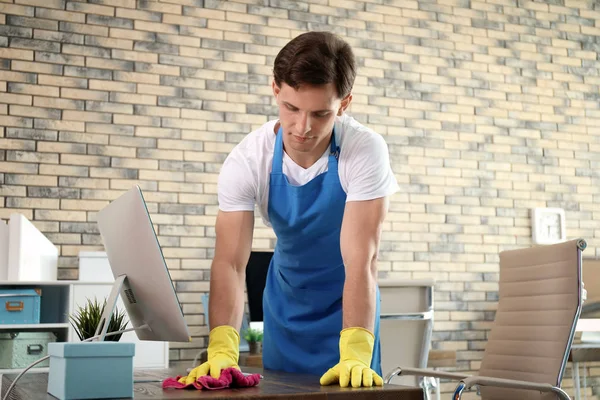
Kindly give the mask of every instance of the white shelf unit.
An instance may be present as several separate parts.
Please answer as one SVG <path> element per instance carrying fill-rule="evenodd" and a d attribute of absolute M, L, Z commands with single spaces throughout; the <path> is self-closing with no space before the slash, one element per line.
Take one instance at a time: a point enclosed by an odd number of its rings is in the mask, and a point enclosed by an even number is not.
<path fill-rule="evenodd" d="M 42 323 L 38 324 L 14 324 L 12 325 L 8 324 L 0 325 L 0 331 L 16 330 L 23 331 L 44 331 L 49 329 L 62 328 L 69 328 L 71 324 L 65 323 Z"/>
<path fill-rule="evenodd" d="M 0 289 L 38 288 L 41 289 L 40 307 L 40 324 L 0 324 L 0 333 L 11 332 L 54 332 L 57 337 L 57 341 L 65 342 L 70 340 L 70 331 L 69 314 L 71 309 L 72 287 L 73 283 L 79 283 L 71 281 L 53 281 L 43 282 L 21 281 L 0 281 Z M 15 368 L 13 369 L 0 369 L 0 376 L 4 373 L 20 373 L 24 368 Z M 48 372 L 48 367 L 33 367 L 27 373 L 33 373 Z"/>
<path fill-rule="evenodd" d="M 2 374 L 13 374 L 22 372 L 25 369 L 0 369 L 0 380 Z M 32 368 L 27 371 L 28 375 L 30 373 L 45 373 L 49 372 L 49 368 L 47 367 L 41 367 L 39 368 Z M 0 385 L 0 389 L 1 391 L 1 387 Z"/>
<path fill-rule="evenodd" d="M 67 340 L 68 336 L 69 320 L 69 315 L 71 308 L 70 301 L 73 281 L 53 281 L 43 282 L 21 281 L 0 281 L 0 289 L 21 289 L 30 288 L 41 289 L 40 308 L 40 324 L 0 324 L 0 332 L 11 331 L 45 331 L 59 329 L 64 335 L 63 340 Z"/>

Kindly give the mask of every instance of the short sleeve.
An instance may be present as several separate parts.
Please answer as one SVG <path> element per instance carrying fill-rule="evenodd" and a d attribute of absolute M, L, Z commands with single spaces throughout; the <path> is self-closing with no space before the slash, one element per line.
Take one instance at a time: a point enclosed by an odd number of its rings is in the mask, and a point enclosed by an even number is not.
<path fill-rule="evenodd" d="M 360 138 L 348 148 L 347 158 L 345 167 L 347 187 L 347 201 L 363 201 L 393 195 L 399 188 L 398 184 L 391 167 L 387 143 L 381 135 L 369 131 L 368 133 L 361 133 Z"/>
<path fill-rule="evenodd" d="M 241 151 L 234 149 L 228 156 L 223 164 L 219 174 L 217 187 L 219 208 L 222 211 L 254 211 L 257 189 L 257 180 Z"/>

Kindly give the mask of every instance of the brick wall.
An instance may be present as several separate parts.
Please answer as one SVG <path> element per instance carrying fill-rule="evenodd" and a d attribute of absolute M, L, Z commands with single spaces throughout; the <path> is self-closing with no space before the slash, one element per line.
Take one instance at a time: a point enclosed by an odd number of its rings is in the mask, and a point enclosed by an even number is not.
<path fill-rule="evenodd" d="M 587 256 L 595 256 L 600 230 L 599 200 L 600 130 L 599 88 L 600 12 L 591 1 L 455 0 L 422 1 L 400 0 L 316 0 L 304 2 L 281 0 L 167 0 L 97 0 L 86 2 L 58 0 L 0 0 L 0 189 L 1 219 L 16 211 L 30 218 L 61 249 L 60 278 L 77 279 L 78 251 L 102 249 L 95 223 L 95 212 L 137 182 L 144 191 L 194 339 L 191 346 L 173 344 L 170 358 L 188 363 L 204 345 L 207 334 L 198 293 L 208 290 L 209 265 L 213 253 L 217 171 L 227 154 L 245 134 L 277 115 L 269 85 L 273 59 L 281 46 L 305 30 L 331 30 L 345 37 L 354 47 L 360 66 L 350 113 L 385 136 L 402 191 L 394 197 L 383 238 L 380 268 L 383 277 L 437 278 L 434 348 L 458 350 L 459 369 L 477 370 L 497 297 L 498 251 L 531 245 L 530 208 L 541 206 L 566 208 L 568 236 L 588 239 Z M 254 248 L 272 248 L 274 235 L 257 220 Z"/>

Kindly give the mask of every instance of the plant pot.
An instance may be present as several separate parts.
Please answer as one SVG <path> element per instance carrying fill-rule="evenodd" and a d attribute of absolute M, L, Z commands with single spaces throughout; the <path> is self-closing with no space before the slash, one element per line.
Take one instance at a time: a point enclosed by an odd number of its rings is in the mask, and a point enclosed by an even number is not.
<path fill-rule="evenodd" d="M 252 354 L 260 354 L 262 351 L 262 342 L 249 342 L 249 353 Z"/>
<path fill-rule="evenodd" d="M 48 393 L 61 400 L 119 398 L 133 398 L 133 357 L 135 353 L 135 343 L 103 342 L 65 342 L 49 343 L 48 348 L 48 353 L 50 357 L 50 363 L 48 381 Z"/>

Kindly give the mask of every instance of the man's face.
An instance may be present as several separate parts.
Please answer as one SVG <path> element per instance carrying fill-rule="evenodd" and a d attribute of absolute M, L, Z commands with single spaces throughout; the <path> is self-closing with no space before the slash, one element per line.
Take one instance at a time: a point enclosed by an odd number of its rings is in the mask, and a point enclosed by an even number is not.
<path fill-rule="evenodd" d="M 273 81 L 273 90 L 279 109 L 279 116 L 283 134 L 283 143 L 289 155 L 290 151 L 298 153 L 319 153 L 310 155 L 320 156 L 324 150 L 325 143 L 329 142 L 335 120 L 336 115 L 341 115 L 351 101 L 351 94 L 344 99 L 338 98 L 334 84 L 329 84 L 318 86 L 302 86 L 297 90 L 284 83 L 279 87 Z"/>

